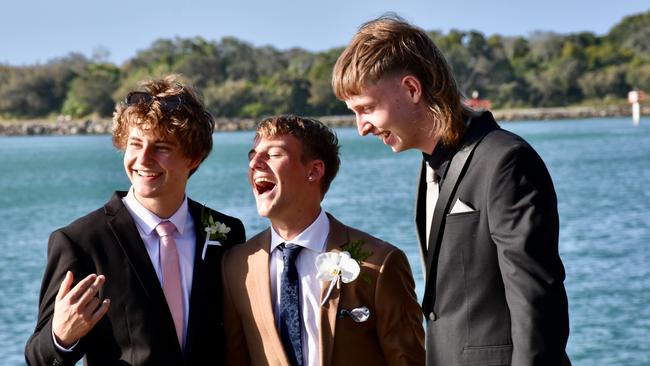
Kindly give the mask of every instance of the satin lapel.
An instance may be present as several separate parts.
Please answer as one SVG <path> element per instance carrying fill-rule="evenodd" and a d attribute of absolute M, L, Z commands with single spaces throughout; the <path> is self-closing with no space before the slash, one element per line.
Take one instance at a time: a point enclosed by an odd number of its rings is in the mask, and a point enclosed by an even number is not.
<path fill-rule="evenodd" d="M 320 331 L 320 349 L 321 365 L 326 366 L 331 366 L 338 309 L 341 295 L 340 288 L 335 285 L 324 304 L 321 306 L 319 327 Z M 330 222 L 330 230 L 328 235 L 326 252 L 340 252 L 341 247 L 349 241 L 347 228 L 332 216 L 328 214 Z M 321 292 L 321 301 L 322 303 L 332 282 L 323 282 Z"/>
<path fill-rule="evenodd" d="M 425 229 L 426 231 L 426 195 L 427 190 L 425 180 L 425 175 L 426 163 L 423 158 L 421 165 L 420 174 L 418 178 L 417 189 L 416 193 L 415 214 L 416 232 L 420 246 L 421 257 L 421 264 L 426 276 L 427 270 L 426 262 L 427 254 L 427 247 Z"/>
<path fill-rule="evenodd" d="M 113 202 L 106 206 L 106 213 L 114 217 L 107 222 L 109 227 L 123 251 L 146 295 L 151 299 L 152 303 L 157 305 L 162 304 L 166 306 L 166 301 L 161 286 L 150 258 L 131 215 L 121 201 L 119 203 Z"/>
<path fill-rule="evenodd" d="M 269 250 L 271 238 L 270 228 L 262 234 L 257 236 L 256 240 L 243 244 L 255 246 L 254 253 L 249 257 L 248 270 L 248 274 L 246 274 L 246 285 L 251 298 L 253 317 L 256 319 L 262 319 L 262 322 L 258 324 L 260 332 L 263 338 L 268 340 L 277 359 L 283 364 L 289 365 L 289 360 L 284 350 L 280 336 L 275 321 L 275 314 L 272 297 L 270 282 L 270 265 L 269 267 L 270 255 Z"/>

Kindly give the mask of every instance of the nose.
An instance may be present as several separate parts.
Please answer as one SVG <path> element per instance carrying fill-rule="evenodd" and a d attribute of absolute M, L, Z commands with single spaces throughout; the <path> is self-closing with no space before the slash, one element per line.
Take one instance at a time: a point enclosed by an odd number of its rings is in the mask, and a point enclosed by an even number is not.
<path fill-rule="evenodd" d="M 153 148 L 153 146 L 146 145 L 137 151 L 137 160 L 139 163 L 144 165 L 148 162 L 152 161 L 152 154 L 154 153 Z"/>
<path fill-rule="evenodd" d="M 373 127 L 371 123 L 367 122 L 361 115 L 357 114 L 356 117 L 356 123 L 358 131 L 358 132 L 361 136 L 365 136 L 372 131 Z"/>
<path fill-rule="evenodd" d="M 262 166 L 264 161 L 260 158 L 260 154 L 255 153 L 251 153 L 249 157 L 249 169 L 254 170 L 259 170 Z"/>

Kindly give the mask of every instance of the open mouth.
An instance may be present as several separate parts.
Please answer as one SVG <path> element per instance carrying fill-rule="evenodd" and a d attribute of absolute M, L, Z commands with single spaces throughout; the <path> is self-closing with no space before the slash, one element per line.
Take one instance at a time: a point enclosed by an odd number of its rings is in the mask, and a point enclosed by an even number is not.
<path fill-rule="evenodd" d="M 386 143 L 391 134 L 391 132 L 387 130 L 385 130 L 380 132 L 375 134 L 375 135 L 385 143 Z"/>
<path fill-rule="evenodd" d="M 258 195 L 262 195 L 274 189 L 276 185 L 275 183 L 263 178 L 260 178 L 255 180 L 254 185 Z"/>

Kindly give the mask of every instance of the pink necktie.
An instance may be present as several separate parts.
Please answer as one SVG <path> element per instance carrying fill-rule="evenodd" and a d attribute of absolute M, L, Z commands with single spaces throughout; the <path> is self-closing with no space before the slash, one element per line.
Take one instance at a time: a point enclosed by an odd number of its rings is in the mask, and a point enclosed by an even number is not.
<path fill-rule="evenodd" d="M 171 221 L 162 221 L 155 229 L 160 237 L 160 254 L 163 277 L 162 281 L 164 294 L 173 319 L 179 343 L 182 350 L 184 345 L 184 319 L 183 300 L 180 277 L 180 267 L 176 243 L 173 237 L 176 227 Z"/>

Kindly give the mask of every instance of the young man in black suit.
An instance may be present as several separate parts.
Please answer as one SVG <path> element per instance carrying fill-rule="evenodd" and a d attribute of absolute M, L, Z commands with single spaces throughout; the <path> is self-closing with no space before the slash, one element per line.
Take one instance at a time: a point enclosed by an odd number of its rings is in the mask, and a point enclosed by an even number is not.
<path fill-rule="evenodd" d="M 208 359 L 217 365 L 223 357 L 223 342 L 220 262 L 223 249 L 246 240 L 241 221 L 210 209 L 188 198 L 185 193 L 187 181 L 212 149 L 213 120 L 193 91 L 177 81 L 175 76 L 143 83 L 144 91 L 131 92 L 116 108 L 113 121 L 113 143 L 124 152 L 124 168 L 132 185 L 128 192 L 118 192 L 101 208 L 52 233 L 48 245 L 48 258 L 41 290 L 37 326 L 26 346 L 26 360 L 29 365 L 73 365 L 84 356 L 86 365 L 198 365 Z"/>
<path fill-rule="evenodd" d="M 364 24 L 338 59 L 333 72 L 333 91 L 355 113 L 359 134 L 379 136 L 395 153 L 414 148 L 423 153 L 416 212 L 416 227 L 425 264 L 426 283 L 422 306 L 427 322 L 427 365 L 560 365 L 569 363 L 565 350 L 569 332 L 567 297 L 563 283 L 565 273 L 558 251 L 558 217 L 556 196 L 551 178 L 542 160 L 529 144 L 519 137 L 499 128 L 490 112 L 477 113 L 464 107 L 450 68 L 439 50 L 424 31 L 394 16 L 386 16 Z"/>

